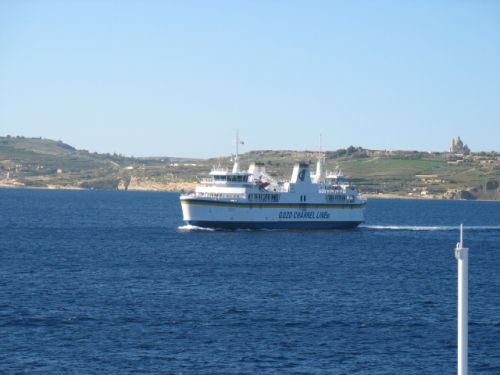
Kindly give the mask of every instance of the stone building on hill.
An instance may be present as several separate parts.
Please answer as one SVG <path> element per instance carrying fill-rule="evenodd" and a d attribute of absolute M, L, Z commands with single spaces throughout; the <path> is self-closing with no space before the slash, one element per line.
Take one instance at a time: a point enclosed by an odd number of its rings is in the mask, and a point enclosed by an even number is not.
<path fill-rule="evenodd" d="M 449 152 L 455 154 L 462 154 L 466 155 L 470 153 L 470 150 L 468 146 L 464 144 L 460 137 L 455 138 L 452 139 L 452 143 L 449 149 Z"/>

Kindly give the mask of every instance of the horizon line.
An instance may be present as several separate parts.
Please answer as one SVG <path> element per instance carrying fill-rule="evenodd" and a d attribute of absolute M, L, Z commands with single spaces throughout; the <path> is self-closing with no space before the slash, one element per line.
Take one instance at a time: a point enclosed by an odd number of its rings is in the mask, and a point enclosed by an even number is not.
<path fill-rule="evenodd" d="M 224 156 L 219 155 L 206 157 L 176 156 L 160 155 L 153 155 L 135 156 L 131 154 L 126 155 L 120 152 L 113 151 L 113 152 L 108 151 L 106 152 L 91 151 L 90 149 L 80 148 L 76 147 L 69 143 L 60 139 L 48 138 L 40 136 L 35 136 L 13 135 L 8 134 L 6 135 L 0 135 L 0 138 L 23 139 L 34 139 L 45 140 L 62 143 L 72 147 L 77 151 L 85 151 L 89 153 L 104 154 L 112 155 L 116 154 L 122 157 L 133 158 L 173 158 L 197 160 L 205 160 L 229 157 L 231 157 L 235 154 L 231 152 L 231 153 Z M 252 152 L 265 152 L 269 151 L 278 152 L 304 152 L 308 153 L 331 152 L 335 152 L 341 150 L 346 150 L 352 147 L 354 148 L 372 152 L 413 152 L 431 154 L 441 154 L 464 155 L 459 153 L 454 153 L 444 150 L 437 151 L 433 150 L 405 149 L 373 149 L 360 146 L 349 145 L 348 147 L 327 150 L 295 149 L 255 149 L 242 152 L 241 155 Z M 492 150 L 480 150 L 476 151 L 470 151 L 470 154 L 491 153 L 495 154 L 500 153 L 500 151 Z"/>

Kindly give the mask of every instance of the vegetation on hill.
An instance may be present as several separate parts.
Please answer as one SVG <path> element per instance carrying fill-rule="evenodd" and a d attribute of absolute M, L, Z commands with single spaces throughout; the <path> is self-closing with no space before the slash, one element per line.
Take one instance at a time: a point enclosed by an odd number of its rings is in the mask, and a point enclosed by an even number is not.
<path fill-rule="evenodd" d="M 198 178 L 206 176 L 213 165 L 231 166 L 229 156 L 205 160 L 167 157 L 136 158 L 113 154 L 99 154 L 77 149 L 60 141 L 38 138 L 10 137 L 0 137 L 0 186 L 9 187 L 73 188 L 98 189 L 175 190 L 191 189 Z M 390 194 L 408 197 L 429 197 L 455 199 L 500 199 L 500 155 L 494 152 L 470 154 L 465 156 L 446 153 L 428 153 L 413 151 L 387 151 L 369 150 L 352 146 L 345 149 L 326 152 L 326 168 L 330 170 L 340 166 L 353 183 L 365 194 Z M 318 154 L 312 151 L 262 150 L 249 152 L 241 155 L 243 167 L 253 161 L 264 162 L 267 172 L 278 179 L 289 179 L 293 162 L 300 161 L 309 162 L 313 168 Z"/>

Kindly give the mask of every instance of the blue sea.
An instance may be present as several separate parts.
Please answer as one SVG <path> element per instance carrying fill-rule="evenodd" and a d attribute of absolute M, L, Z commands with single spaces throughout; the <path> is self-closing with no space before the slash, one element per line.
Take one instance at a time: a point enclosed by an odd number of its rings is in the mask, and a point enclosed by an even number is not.
<path fill-rule="evenodd" d="M 453 250 L 459 238 L 458 224 L 465 224 L 465 245 L 470 248 L 469 285 L 469 368 L 471 374 L 500 374 L 500 203 L 459 201 L 368 200 L 365 224 L 353 231 L 195 231 L 183 229 L 177 193 L 84 191 L 0 190 L 0 374 L 409 374 L 453 374 L 456 370 L 456 263 Z"/>

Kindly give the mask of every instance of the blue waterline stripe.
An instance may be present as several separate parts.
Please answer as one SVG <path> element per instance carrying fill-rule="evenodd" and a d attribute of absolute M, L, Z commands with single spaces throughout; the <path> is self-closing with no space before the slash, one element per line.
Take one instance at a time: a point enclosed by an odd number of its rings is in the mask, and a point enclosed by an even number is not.
<path fill-rule="evenodd" d="M 207 205 L 220 206 L 235 207 L 258 208 L 299 208 L 303 209 L 310 208 L 362 208 L 366 205 L 364 203 L 360 204 L 326 204 L 304 203 L 300 204 L 286 203 L 257 203 L 235 202 L 218 201 L 195 199 L 183 199 L 180 204 Z"/>
<path fill-rule="evenodd" d="M 362 221 L 280 221 L 208 221 L 188 220 L 186 224 L 199 227 L 221 229 L 352 229 L 357 227 Z"/>

